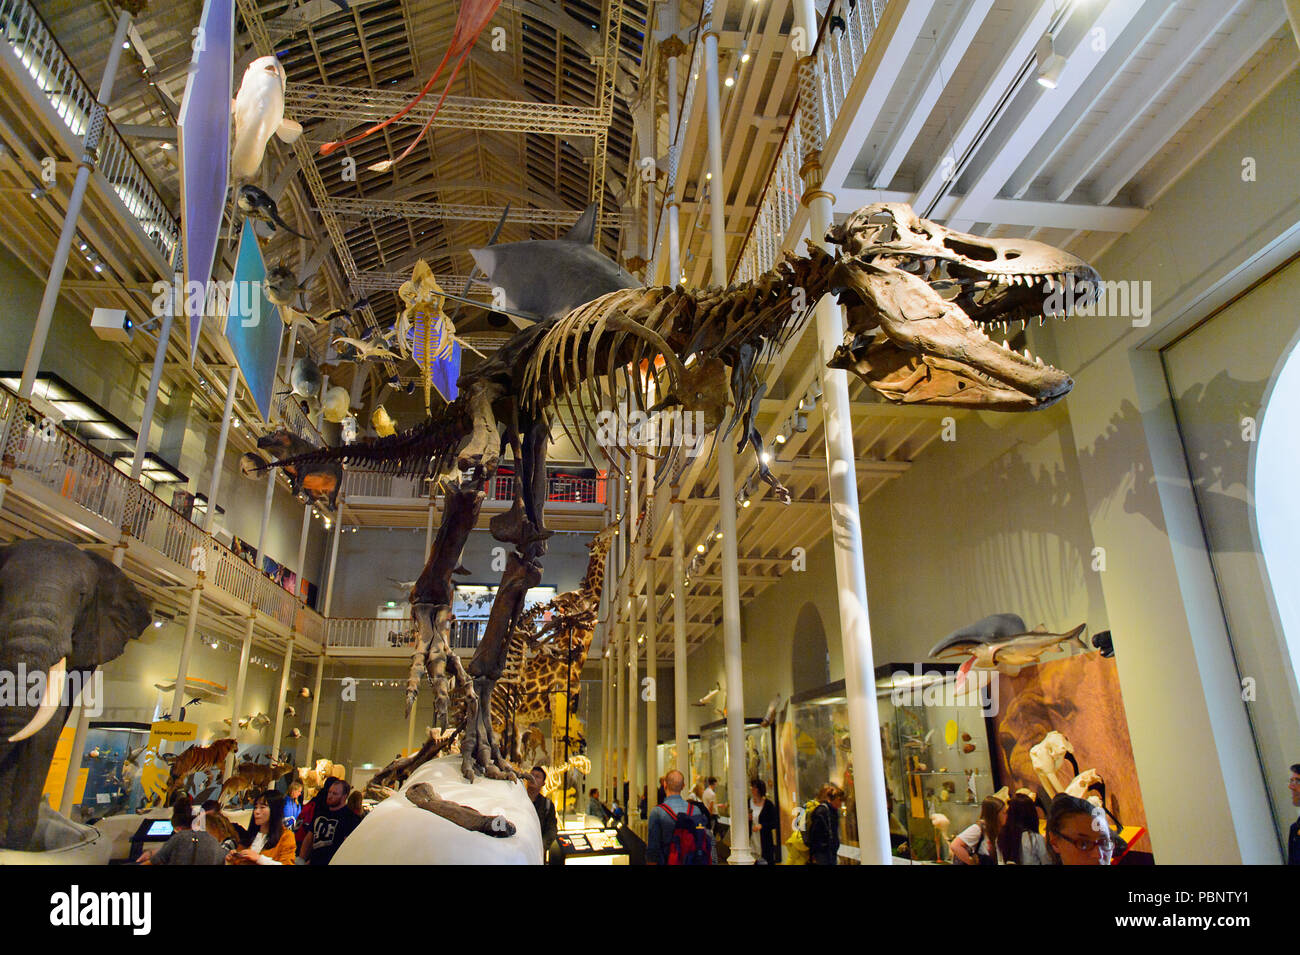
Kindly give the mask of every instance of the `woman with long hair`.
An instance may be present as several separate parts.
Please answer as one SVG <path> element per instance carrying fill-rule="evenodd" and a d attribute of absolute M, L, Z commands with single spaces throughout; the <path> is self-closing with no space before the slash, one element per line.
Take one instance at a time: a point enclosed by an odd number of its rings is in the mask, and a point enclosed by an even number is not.
<path fill-rule="evenodd" d="M 999 834 L 997 842 L 1003 862 L 1007 864 L 1038 865 L 1049 865 L 1053 863 L 1046 841 L 1039 831 L 1039 820 L 1034 800 L 1020 792 L 1009 800 L 1006 813 L 1006 822 Z"/>
<path fill-rule="evenodd" d="M 240 849 L 242 840 L 241 830 L 223 813 L 218 800 L 206 800 L 202 806 L 204 813 L 204 823 L 206 831 L 216 839 L 227 852 Z"/>
<path fill-rule="evenodd" d="M 284 827 L 284 795 L 274 790 L 268 790 L 255 797 L 249 833 L 249 846 L 229 855 L 226 860 L 233 864 L 293 865 L 296 854 L 296 843 L 292 832 Z"/>
<path fill-rule="evenodd" d="M 979 819 L 956 836 L 950 844 L 950 852 L 961 865 L 998 865 L 998 839 L 1007 815 L 1007 805 L 994 795 L 984 798 Z"/>

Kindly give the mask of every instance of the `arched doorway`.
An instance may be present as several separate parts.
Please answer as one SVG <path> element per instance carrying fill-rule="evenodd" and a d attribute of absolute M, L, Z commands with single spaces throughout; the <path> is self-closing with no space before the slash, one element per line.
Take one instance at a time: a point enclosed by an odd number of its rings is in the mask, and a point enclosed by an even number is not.
<path fill-rule="evenodd" d="M 821 615 L 813 603 L 807 602 L 802 606 L 797 617 L 792 643 L 791 656 L 792 690 L 793 694 L 822 687 L 830 682 L 829 667 L 829 653 Z"/>

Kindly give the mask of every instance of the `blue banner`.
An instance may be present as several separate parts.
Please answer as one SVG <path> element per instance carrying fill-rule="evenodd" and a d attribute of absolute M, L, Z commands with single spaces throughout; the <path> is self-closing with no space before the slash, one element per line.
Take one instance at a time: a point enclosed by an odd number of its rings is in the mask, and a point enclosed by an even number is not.
<path fill-rule="evenodd" d="M 462 353 L 459 341 L 453 341 L 451 356 L 435 361 L 431 369 L 431 380 L 433 385 L 449 404 L 458 396 L 457 381 L 460 375 L 461 357 Z"/>
<path fill-rule="evenodd" d="M 276 377 L 282 326 L 279 310 L 265 295 L 266 269 L 252 220 L 245 218 L 230 290 L 225 332 L 248 390 L 253 397 L 264 420 L 269 420 Z"/>
<path fill-rule="evenodd" d="M 205 0 L 200 26 L 193 39 L 193 54 L 178 122 L 178 144 L 181 172 L 181 199 L 185 289 L 203 289 L 202 294 L 183 294 L 184 311 L 189 321 L 191 362 L 196 350 L 207 293 L 217 253 L 229 175 L 230 133 L 233 85 L 234 0 Z"/>

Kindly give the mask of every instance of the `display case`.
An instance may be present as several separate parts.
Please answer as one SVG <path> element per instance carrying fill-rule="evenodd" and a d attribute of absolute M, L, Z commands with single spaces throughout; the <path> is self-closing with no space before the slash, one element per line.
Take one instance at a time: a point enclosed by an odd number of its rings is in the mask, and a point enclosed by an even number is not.
<path fill-rule="evenodd" d="M 73 809 L 73 819 L 88 821 L 133 811 L 140 806 L 144 796 L 140 781 L 141 755 L 149 740 L 151 724 L 143 722 L 91 722 L 87 727 L 81 764 L 86 779 L 84 789 Z"/>
<path fill-rule="evenodd" d="M 808 804 L 815 801 L 822 787 L 829 782 L 846 790 L 841 815 L 841 857 L 850 861 L 856 858 L 858 849 L 852 757 L 849 741 L 847 708 L 843 680 L 817 690 L 793 696 L 777 728 L 780 786 L 777 802 L 780 820 L 780 835 L 783 845 L 793 833 L 797 814 Z"/>
<path fill-rule="evenodd" d="M 951 839 L 978 820 L 982 800 L 996 791 L 990 747 L 990 731 L 979 687 L 971 681 L 958 691 L 956 666 L 927 663 L 924 668 L 903 665 L 878 668 L 876 686 L 892 843 L 895 855 L 917 861 L 948 861 Z M 932 821 L 940 816 L 948 821 L 937 830 Z"/>
<path fill-rule="evenodd" d="M 876 688 L 891 843 L 895 855 L 915 861 L 947 860 L 950 839 L 977 819 L 981 801 L 996 789 L 992 772 L 988 725 L 977 688 L 955 692 L 956 667 L 928 663 L 924 665 L 890 664 L 876 668 Z M 844 682 L 840 681 L 793 697 L 778 727 L 781 835 L 783 842 L 792 835 L 798 810 L 815 800 L 822 786 L 830 782 L 846 791 L 841 814 L 841 862 L 856 863 L 859 854 L 853 765 Z M 948 818 L 948 827 L 938 833 L 930 820 L 936 812 Z"/>
<path fill-rule="evenodd" d="M 688 737 L 687 744 L 687 760 L 688 770 L 686 776 L 686 786 L 688 790 L 693 786 L 695 781 L 699 778 L 698 760 L 701 749 L 700 744 L 700 738 L 698 734 L 693 734 Z M 669 769 L 677 768 L 677 749 L 676 740 L 657 744 L 657 777 L 663 777 Z"/>
<path fill-rule="evenodd" d="M 699 740 L 699 762 L 692 761 L 693 777 L 703 783 L 710 777 L 715 777 L 717 781 L 715 788 L 718 824 L 730 825 L 729 761 L 728 757 L 726 720 L 719 720 L 702 727 Z M 761 779 L 765 782 L 769 794 L 777 793 L 774 731 L 772 727 L 764 727 L 756 717 L 745 720 L 744 734 L 746 757 L 746 780 Z M 747 803 L 749 796 L 747 791 L 743 796 Z"/>

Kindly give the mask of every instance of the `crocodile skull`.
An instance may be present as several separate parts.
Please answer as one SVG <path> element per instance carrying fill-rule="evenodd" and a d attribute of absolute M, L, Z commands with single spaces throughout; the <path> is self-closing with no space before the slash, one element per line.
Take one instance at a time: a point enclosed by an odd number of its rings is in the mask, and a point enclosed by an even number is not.
<path fill-rule="evenodd" d="M 906 203 L 880 203 L 864 207 L 830 229 L 826 238 L 841 247 L 842 257 L 830 276 L 830 285 L 847 309 L 847 335 L 828 365 L 853 372 L 893 402 L 976 407 L 1008 411 L 1041 409 L 1064 397 L 1074 384 L 1068 375 L 1037 358 L 991 341 L 986 332 L 993 326 L 1054 314 L 1049 299 L 1066 287 L 1080 303 L 1094 296 L 1100 280 L 1093 269 L 1077 257 L 1044 243 L 1021 239 L 994 239 L 957 232 L 917 216 Z"/>

